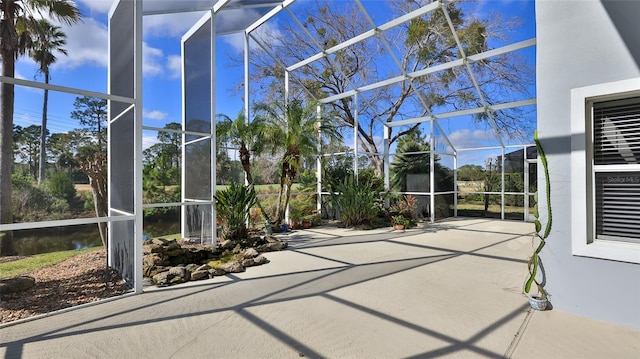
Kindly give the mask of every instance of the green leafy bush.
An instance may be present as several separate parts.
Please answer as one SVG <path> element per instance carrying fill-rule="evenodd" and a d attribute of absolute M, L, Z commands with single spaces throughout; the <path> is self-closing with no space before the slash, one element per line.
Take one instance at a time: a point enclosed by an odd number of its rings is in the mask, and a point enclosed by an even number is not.
<path fill-rule="evenodd" d="M 403 196 L 396 196 L 392 199 L 393 201 L 390 207 L 390 211 L 393 213 L 398 213 L 409 219 L 413 218 L 418 205 L 417 198 L 412 195 L 405 195 Z"/>
<path fill-rule="evenodd" d="M 391 221 L 393 225 L 402 225 L 406 227 L 406 228 L 411 226 L 411 220 L 407 218 L 403 215 L 395 215 L 397 216 L 393 216 Z"/>
<path fill-rule="evenodd" d="M 332 202 L 339 215 L 341 221 L 346 227 L 351 227 L 372 222 L 376 217 L 380 208 L 380 195 L 374 182 L 372 181 L 358 181 L 351 175 L 344 178 L 342 182 L 336 185 L 335 189 L 337 193 L 332 194 Z"/>
<path fill-rule="evenodd" d="M 94 201 L 92 193 L 85 193 L 82 195 L 83 203 L 84 203 L 83 208 L 86 210 L 94 210 Z"/>
<path fill-rule="evenodd" d="M 248 234 L 247 225 L 250 214 L 250 208 L 256 205 L 256 194 L 253 185 L 246 186 L 240 185 L 232 182 L 227 188 L 218 192 L 214 197 L 216 201 L 216 208 L 218 216 L 222 219 L 222 238 L 226 240 L 239 241 L 247 238 Z"/>
<path fill-rule="evenodd" d="M 51 194 L 57 198 L 63 199 L 67 201 L 67 203 L 71 203 L 76 195 L 76 190 L 73 182 L 70 176 L 63 172 L 57 172 L 50 176 L 47 182 L 46 187 Z"/>
<path fill-rule="evenodd" d="M 63 219 L 65 218 L 64 213 L 70 212 L 70 208 L 69 203 L 67 200 L 61 198 L 57 198 L 52 201 L 52 202 L 49 206 L 49 207 L 48 211 L 51 213 L 52 217 L 51 219 Z"/>
<path fill-rule="evenodd" d="M 14 190 L 21 190 L 30 188 L 33 186 L 33 182 L 32 178 L 28 175 L 17 173 L 13 173 L 12 176 L 12 186 Z"/>
<path fill-rule="evenodd" d="M 167 188 L 154 193 L 151 199 L 145 197 L 145 201 L 160 203 L 173 203 L 181 201 L 181 190 L 180 186 L 176 186 L 171 189 Z M 170 218 L 175 215 L 179 214 L 180 210 L 178 206 L 168 206 L 164 207 L 153 207 L 145 209 L 144 216 L 146 220 L 161 220 L 164 218 Z"/>
<path fill-rule="evenodd" d="M 317 180 L 315 172 L 309 170 L 305 170 L 300 173 L 299 178 L 299 187 L 300 191 L 305 192 L 315 192 L 316 188 Z"/>
<path fill-rule="evenodd" d="M 14 214 L 19 214 L 22 212 L 26 212 L 30 210 L 46 210 L 51 200 L 49 196 L 45 192 L 38 188 L 33 186 L 13 190 L 12 199 L 14 210 Z"/>

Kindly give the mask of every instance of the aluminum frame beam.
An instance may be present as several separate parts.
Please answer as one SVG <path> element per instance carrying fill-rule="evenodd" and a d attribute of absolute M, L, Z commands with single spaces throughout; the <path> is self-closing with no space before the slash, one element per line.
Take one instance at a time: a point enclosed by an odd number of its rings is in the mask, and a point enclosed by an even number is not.
<path fill-rule="evenodd" d="M 425 14 L 441 7 L 440 2 L 434 2 L 430 4 L 413 11 L 407 14 L 397 18 L 375 28 L 334 46 L 308 58 L 288 67 L 287 70 L 291 71 L 320 59 L 347 47 L 358 43 L 372 37 L 376 36 L 380 33 L 388 30 L 403 23 Z"/>
<path fill-rule="evenodd" d="M 328 103 L 351 96 L 355 92 L 363 92 L 414 78 L 421 77 L 432 73 L 449 69 L 467 64 L 470 58 L 463 58 L 446 63 L 415 71 L 405 75 L 397 76 L 393 78 L 380 81 L 368 85 L 362 86 L 344 93 L 320 99 L 320 102 L 324 103 Z M 530 39 L 495 49 L 490 50 L 474 55 L 474 61 L 477 61 L 506 53 L 515 51 L 536 45 L 535 39 Z"/>
<path fill-rule="evenodd" d="M 254 30 L 273 17 L 293 3 L 296 0 L 285 0 L 280 4 L 276 6 L 266 14 L 246 28 L 245 31 L 246 34 L 250 34 Z"/>
<path fill-rule="evenodd" d="M 390 127 L 395 127 L 409 125 L 422 122 L 441 119 L 464 116 L 485 112 L 493 112 L 504 109 L 528 106 L 537 104 L 537 100 L 535 99 L 530 99 L 492 105 L 487 106 L 455 111 L 409 119 L 390 122 L 384 125 Z M 503 147 L 509 147 L 508 145 Z"/>

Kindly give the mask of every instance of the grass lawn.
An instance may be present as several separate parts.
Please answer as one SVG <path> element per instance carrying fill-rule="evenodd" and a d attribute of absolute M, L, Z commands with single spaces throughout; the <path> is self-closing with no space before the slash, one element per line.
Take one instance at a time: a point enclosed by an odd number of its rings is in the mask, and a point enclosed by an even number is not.
<path fill-rule="evenodd" d="M 45 254 L 40 254 L 14 261 L 4 263 L 0 263 L 0 278 L 4 278 L 18 276 L 46 266 L 54 265 L 67 259 L 87 252 L 101 250 L 103 246 L 98 246 L 81 250 L 73 250 L 47 253 Z"/>
<path fill-rule="evenodd" d="M 484 217 L 484 203 L 458 203 L 458 216 Z M 524 216 L 524 207 L 509 206 L 505 206 L 505 219 L 515 219 L 522 220 Z M 488 210 L 487 216 L 493 218 L 500 218 L 501 206 L 497 204 L 490 204 Z"/>

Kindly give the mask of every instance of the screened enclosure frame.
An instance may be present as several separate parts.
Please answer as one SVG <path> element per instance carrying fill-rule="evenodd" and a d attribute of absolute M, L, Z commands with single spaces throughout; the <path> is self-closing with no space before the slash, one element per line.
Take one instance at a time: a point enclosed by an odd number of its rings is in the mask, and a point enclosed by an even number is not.
<path fill-rule="evenodd" d="M 443 113 L 428 113 L 424 116 L 382 123 L 383 152 L 375 154 L 383 157 L 385 190 L 390 191 L 390 158 L 393 154 L 389 144 L 391 128 L 425 122 L 430 128 L 429 174 L 430 190 L 426 192 L 407 191 L 402 193 L 428 196 L 432 209 L 437 195 L 454 194 L 454 215 L 457 216 L 457 185 L 451 191 L 437 192 L 434 185 L 435 177 L 434 164 L 436 156 L 443 155 L 453 159 L 454 184 L 456 180 L 458 156 L 464 152 L 498 148 L 501 152 L 501 190 L 489 193 L 501 196 L 501 218 L 505 219 L 504 196 L 510 194 L 523 195 L 525 199 L 525 220 L 528 219 L 529 186 L 525 185 L 523 193 L 505 192 L 505 160 L 508 148 L 524 148 L 523 164 L 525 168 L 536 160 L 527 156 L 527 145 L 506 145 L 493 118 L 493 112 L 504 109 L 537 105 L 535 98 L 491 104 L 483 98 L 471 65 L 488 58 L 536 46 L 535 38 L 509 44 L 483 52 L 467 56 L 445 6 L 452 1 L 436 1 L 383 24 L 376 25 L 360 0 L 353 0 L 371 24 L 371 29 L 357 36 L 326 49 L 319 44 L 317 53 L 297 63 L 287 64 L 262 43 L 253 32 L 281 12 L 288 13 L 303 33 L 308 31 L 289 7 L 296 0 L 186 0 L 174 2 L 146 0 L 117 0 L 109 13 L 109 61 L 107 94 L 13 78 L 0 77 L 0 81 L 22 86 L 106 99 L 109 105 L 108 140 L 109 216 L 105 217 L 26 223 L 0 224 L 0 231 L 42 228 L 105 222 L 109 224 L 109 262 L 133 287 L 136 293 L 142 292 L 142 266 L 143 212 L 145 208 L 165 206 L 181 206 L 181 237 L 216 241 L 216 214 L 214 198 L 216 179 L 216 107 L 215 64 L 217 56 L 215 42 L 216 36 L 239 33 L 244 35 L 244 118 L 250 120 L 251 86 L 249 75 L 250 40 L 285 69 L 284 87 L 285 101 L 289 99 L 291 82 L 305 89 L 292 72 L 350 46 L 374 37 L 379 38 L 392 61 L 391 66 L 401 67 L 389 44 L 381 34 L 406 22 L 434 11 L 443 11 L 461 54 L 459 59 L 372 83 L 351 83 L 349 91 L 324 98 L 315 98 L 306 90 L 308 96 L 318 102 L 317 111 L 319 117 L 324 106 L 344 98 L 352 98 L 355 104 L 366 100 L 366 92 L 452 68 L 465 69 L 483 105 L 475 108 Z M 182 38 L 182 88 L 183 92 L 182 127 L 179 131 L 142 126 L 142 80 L 143 16 L 182 12 L 206 12 Z M 143 203 L 142 176 L 142 130 L 175 132 L 182 137 L 182 188 L 181 201 L 176 203 Z M 495 147 L 469 148 L 456 148 L 441 125 L 441 119 L 481 114 L 486 116 L 499 145 Z M 202 53 L 202 63 L 190 63 L 189 42 L 197 39 L 210 43 Z M 317 158 L 317 207 L 321 210 L 322 186 L 322 158 L 336 154 L 322 153 Z M 223 17 L 244 9 L 253 9 L 253 16 L 240 22 L 220 21 Z M 357 175 L 359 147 L 357 141 L 357 121 L 353 128 L 353 170 Z M 437 151 L 435 145 L 435 130 L 448 145 L 449 151 Z M 189 76 L 195 68 L 207 70 L 197 78 Z M 425 98 L 415 90 L 419 102 L 427 108 Z M 197 127 L 191 120 L 197 117 L 201 121 Z M 340 73 L 340 67 L 333 63 L 333 70 Z M 428 220 L 435 221 L 434 210 Z M 525 184 L 530 180 L 524 170 Z M 203 113 L 191 113 L 196 108 Z"/>

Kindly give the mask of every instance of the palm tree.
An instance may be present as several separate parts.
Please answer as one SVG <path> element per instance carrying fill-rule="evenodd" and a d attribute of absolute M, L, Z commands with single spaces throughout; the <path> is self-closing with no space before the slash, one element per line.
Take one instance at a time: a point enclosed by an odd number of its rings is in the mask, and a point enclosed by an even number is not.
<path fill-rule="evenodd" d="M 280 189 L 278 202 L 276 211 L 277 215 L 276 224 L 281 223 L 285 216 L 285 212 L 291 198 L 291 188 L 297 173 L 301 170 L 304 158 L 312 157 L 318 154 L 318 148 L 323 138 L 341 138 L 338 129 L 324 117 L 318 118 L 314 106 L 310 105 L 306 106 L 299 100 L 293 100 L 285 106 L 279 105 L 272 106 L 265 104 L 256 105 L 256 113 L 264 116 L 269 136 L 273 140 L 268 142 L 274 153 L 281 149 L 284 153 L 281 162 Z"/>
<path fill-rule="evenodd" d="M 221 120 L 217 125 L 217 135 L 225 141 L 238 148 L 241 163 L 246 176 L 247 184 L 253 184 L 253 178 L 251 172 L 251 154 L 258 155 L 262 153 L 265 148 L 266 142 L 264 137 L 266 133 L 265 122 L 262 118 L 257 118 L 250 122 L 247 122 L 243 110 L 238 115 L 235 120 L 223 114 L 216 115 Z"/>
<path fill-rule="evenodd" d="M 238 148 L 241 164 L 245 173 L 247 183 L 253 186 L 253 179 L 251 171 L 251 154 L 257 155 L 261 154 L 264 150 L 268 141 L 265 121 L 261 118 L 255 118 L 252 122 L 247 122 L 243 111 L 242 110 L 234 120 L 223 114 L 216 115 L 221 120 L 216 126 L 216 131 L 218 138 Z M 269 215 L 262 207 L 258 199 L 256 203 L 261 210 L 267 220 L 270 221 Z"/>
<path fill-rule="evenodd" d="M 62 32 L 60 27 L 53 25 L 45 19 L 42 19 L 37 22 L 38 26 L 38 30 L 35 34 L 34 42 L 30 54 L 33 59 L 39 66 L 38 71 L 44 75 L 45 84 L 49 84 L 50 75 L 49 68 L 57 59 L 53 52 L 59 52 L 67 56 L 67 52 L 63 47 L 66 43 L 66 35 Z M 44 94 L 40 143 L 39 170 L 38 183 L 42 183 L 44 179 L 47 160 L 46 155 L 47 113 L 48 105 L 48 89 L 44 89 Z"/>
<path fill-rule="evenodd" d="M 2 76 L 13 78 L 15 74 L 15 62 L 18 57 L 25 54 L 32 45 L 32 35 L 37 28 L 35 14 L 46 15 L 50 18 L 69 24 L 80 21 L 82 15 L 74 2 L 67 0 L 0 0 L 0 56 L 2 60 Z M 11 178 L 13 163 L 13 139 L 14 85 L 3 81 L 0 85 L 0 223 L 12 223 L 13 219 L 11 204 Z M 0 255 L 7 255 L 15 253 L 11 231 L 0 235 Z"/>

